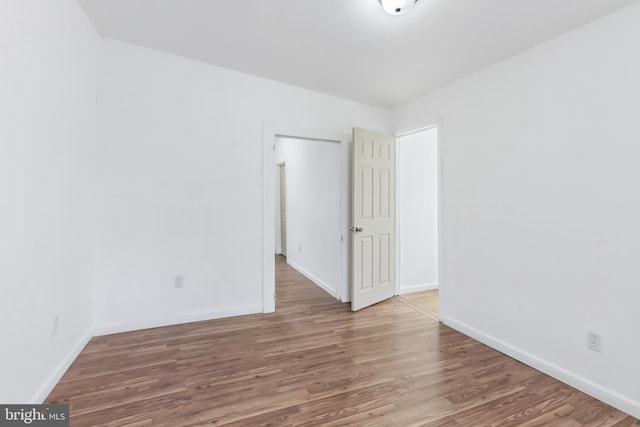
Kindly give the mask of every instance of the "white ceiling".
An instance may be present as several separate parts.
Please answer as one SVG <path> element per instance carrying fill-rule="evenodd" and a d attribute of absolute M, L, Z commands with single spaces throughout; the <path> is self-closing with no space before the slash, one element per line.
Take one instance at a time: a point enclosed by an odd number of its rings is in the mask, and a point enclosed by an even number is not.
<path fill-rule="evenodd" d="M 629 4 L 636 0 L 419 0 L 411 13 L 403 16 L 388 16 L 376 0 L 79 0 L 98 32 L 105 37 L 132 43 L 282 82 L 378 106 L 390 107 L 421 95 Z"/>

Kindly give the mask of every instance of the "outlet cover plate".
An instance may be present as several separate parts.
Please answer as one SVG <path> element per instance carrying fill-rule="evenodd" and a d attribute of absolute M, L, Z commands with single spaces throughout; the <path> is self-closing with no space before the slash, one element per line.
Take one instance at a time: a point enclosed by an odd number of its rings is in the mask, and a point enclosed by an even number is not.
<path fill-rule="evenodd" d="M 602 336 L 600 333 L 592 331 L 588 331 L 587 338 L 587 348 L 593 351 L 600 353 L 602 352 Z"/>
<path fill-rule="evenodd" d="M 182 275 L 176 275 L 174 279 L 174 284 L 175 288 L 183 288 L 184 286 L 184 276 Z"/>

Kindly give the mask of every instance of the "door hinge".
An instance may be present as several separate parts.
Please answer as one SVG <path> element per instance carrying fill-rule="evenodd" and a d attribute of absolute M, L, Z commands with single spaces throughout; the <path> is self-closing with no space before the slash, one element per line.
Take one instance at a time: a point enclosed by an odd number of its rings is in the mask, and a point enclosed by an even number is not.
<path fill-rule="evenodd" d="M 275 301 L 277 299 L 277 295 L 275 292 L 273 296 L 274 298 Z"/>

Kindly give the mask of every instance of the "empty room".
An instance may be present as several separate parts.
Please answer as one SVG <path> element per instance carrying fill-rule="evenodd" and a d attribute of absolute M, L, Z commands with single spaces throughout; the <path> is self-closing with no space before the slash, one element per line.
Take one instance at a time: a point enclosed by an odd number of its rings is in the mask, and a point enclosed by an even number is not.
<path fill-rule="evenodd" d="M 0 0 L 0 425 L 143 426 L 640 426 L 640 309 L 640 192 L 640 2 L 623 0 Z"/>

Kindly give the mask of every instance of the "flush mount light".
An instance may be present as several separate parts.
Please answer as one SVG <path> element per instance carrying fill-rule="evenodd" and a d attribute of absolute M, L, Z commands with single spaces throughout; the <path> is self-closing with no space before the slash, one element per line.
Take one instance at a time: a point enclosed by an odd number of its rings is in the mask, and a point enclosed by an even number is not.
<path fill-rule="evenodd" d="M 415 4 L 417 0 L 380 0 L 384 10 L 388 13 L 392 15 L 403 15 L 407 13 L 412 9 Z"/>

